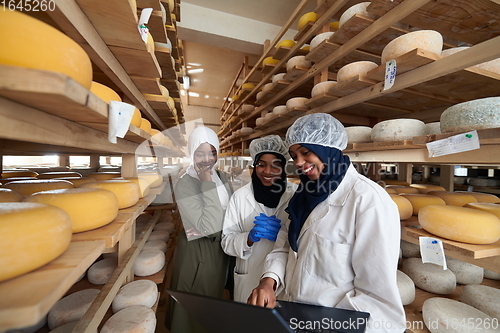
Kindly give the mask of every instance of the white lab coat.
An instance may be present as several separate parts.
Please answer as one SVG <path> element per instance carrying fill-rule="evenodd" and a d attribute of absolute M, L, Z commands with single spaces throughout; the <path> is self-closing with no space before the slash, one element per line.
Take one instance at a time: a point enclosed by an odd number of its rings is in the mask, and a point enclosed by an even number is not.
<path fill-rule="evenodd" d="M 246 303 L 252 291 L 259 283 L 263 268 L 264 261 L 267 254 L 273 249 L 274 243 L 266 239 L 262 239 L 251 246 L 247 246 L 247 239 L 250 231 L 254 226 L 255 216 L 263 213 L 269 216 L 274 215 L 282 221 L 282 225 L 288 221 L 288 215 L 284 210 L 288 207 L 288 202 L 298 186 L 290 182 L 287 182 L 287 188 L 283 194 L 277 207 L 273 208 L 266 207 L 255 200 L 251 182 L 236 191 L 235 191 L 229 202 L 228 207 L 225 214 L 221 245 L 225 253 L 236 257 L 236 264 L 234 274 L 234 297 L 235 301 Z"/>
<path fill-rule="evenodd" d="M 281 229 L 273 250 L 266 258 L 263 277 L 272 277 L 277 281 L 279 293 L 284 286 L 284 300 L 369 312 L 371 314 L 367 332 L 405 332 L 405 314 L 397 286 L 396 274 L 400 243 L 400 222 L 397 207 L 385 190 L 374 182 L 359 174 L 351 164 L 339 187 L 325 200 L 316 206 L 307 219 L 299 234 L 297 254 L 290 248 L 288 240 L 288 224 Z"/>

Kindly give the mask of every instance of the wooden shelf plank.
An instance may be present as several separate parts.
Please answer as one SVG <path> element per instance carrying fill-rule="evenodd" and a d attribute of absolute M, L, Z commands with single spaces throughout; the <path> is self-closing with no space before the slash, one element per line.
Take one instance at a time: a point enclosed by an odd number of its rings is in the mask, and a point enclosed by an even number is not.
<path fill-rule="evenodd" d="M 104 241 L 91 241 L 87 242 L 72 242 L 67 250 L 60 256 L 51 262 L 34 271 L 0 283 L 0 325 L 0 330 L 29 326 L 36 324 L 79 278 L 92 263 L 100 256 L 104 249 Z"/>
<path fill-rule="evenodd" d="M 411 140 L 403 140 L 399 141 L 376 142 L 364 143 L 353 143 L 353 151 L 377 151 L 389 150 L 412 149 L 422 149 L 422 145 L 414 145 Z"/>
<path fill-rule="evenodd" d="M 339 98 L 339 97 L 331 95 L 326 92 L 321 94 L 315 96 L 308 100 L 305 104 L 310 108 L 314 108 L 322 105 L 332 101 Z"/>
<path fill-rule="evenodd" d="M 301 40 L 309 31 L 314 24 L 314 22 L 308 22 L 307 24 L 302 27 L 302 29 L 300 29 L 294 37 L 294 40 L 297 41 Z M 310 41 L 311 40 L 306 40 L 305 42 L 307 45 Z M 312 39 L 313 37 L 309 38 Z"/>
<path fill-rule="evenodd" d="M 275 59 L 280 60 L 284 58 L 288 53 L 291 49 L 291 47 L 287 47 L 281 46 L 276 49 L 275 50 L 273 57 Z M 310 52 L 305 50 L 300 49 L 296 51 L 295 56 L 305 56 Z"/>
<path fill-rule="evenodd" d="M 309 70 L 308 68 L 294 66 L 289 72 L 288 70 L 283 79 L 289 81 L 293 81 L 297 78 L 301 76 Z"/>
<path fill-rule="evenodd" d="M 158 78 L 151 78 L 140 76 L 135 75 L 131 75 L 130 77 L 137 87 L 142 94 L 161 94 L 160 83 L 160 79 Z"/>
<path fill-rule="evenodd" d="M 147 51 L 142 50 L 138 50 L 127 48 L 115 46 L 109 46 L 109 48 L 123 67 L 128 74 L 153 78 L 160 78 L 162 73 L 159 65 L 155 55 Z"/>
<path fill-rule="evenodd" d="M 137 0 L 137 7 L 140 8 L 153 8 L 153 10 L 157 11 L 161 10 L 160 3 L 160 1 L 158 0 Z"/>
<path fill-rule="evenodd" d="M 155 42 L 166 43 L 167 43 L 167 35 L 165 27 L 165 25 L 163 22 L 162 14 L 160 9 L 153 11 L 148 23 L 147 26 Z"/>
<path fill-rule="evenodd" d="M 329 89 L 327 93 L 331 95 L 342 97 L 342 96 L 346 96 L 360 90 L 373 85 L 378 82 L 370 79 L 365 76 L 357 75 L 344 82 L 341 82 Z"/>

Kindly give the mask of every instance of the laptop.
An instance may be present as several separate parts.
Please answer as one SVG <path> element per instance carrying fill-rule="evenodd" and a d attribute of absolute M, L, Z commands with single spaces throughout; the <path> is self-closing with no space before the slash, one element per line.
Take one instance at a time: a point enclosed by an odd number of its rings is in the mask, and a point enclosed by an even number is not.
<path fill-rule="evenodd" d="M 196 319 L 209 333 L 230 333 L 234 332 L 243 333 L 312 333 L 364 333 L 369 316 L 367 312 L 354 311 L 285 301 L 279 301 L 274 309 L 260 307 L 238 302 L 167 289 L 172 298 L 184 308 L 192 318 Z"/>

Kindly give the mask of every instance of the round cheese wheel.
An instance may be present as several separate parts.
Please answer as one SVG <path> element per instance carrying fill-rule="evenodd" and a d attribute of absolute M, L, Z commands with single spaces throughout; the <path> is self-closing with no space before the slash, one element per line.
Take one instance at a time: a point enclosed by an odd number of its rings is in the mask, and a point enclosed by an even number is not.
<path fill-rule="evenodd" d="M 120 288 L 120 289 L 113 300 L 112 305 L 112 310 L 114 314 L 121 310 L 127 307 L 135 305 L 141 305 L 150 308 L 155 304 L 158 296 L 158 287 L 153 281 L 149 280 L 138 280 L 126 284 Z"/>
<path fill-rule="evenodd" d="M 73 184 L 74 187 L 78 187 L 82 184 L 89 182 L 93 182 L 97 180 L 95 178 L 87 177 L 63 177 L 61 178 L 54 178 L 57 180 L 63 180 L 68 181 Z"/>
<path fill-rule="evenodd" d="M 175 108 L 175 101 L 170 95 L 167 99 L 167 103 L 171 110 L 174 110 Z"/>
<path fill-rule="evenodd" d="M 409 184 L 408 182 L 394 179 L 385 179 L 382 181 L 386 184 L 384 185 L 397 185 L 406 186 L 410 186 L 410 182 Z"/>
<path fill-rule="evenodd" d="M 412 303 L 415 299 L 415 285 L 409 276 L 407 275 L 403 272 L 399 270 L 397 270 L 397 286 L 400 294 L 401 300 L 403 305 L 407 305 Z"/>
<path fill-rule="evenodd" d="M 82 177 L 82 175 L 81 174 L 77 172 L 72 172 L 69 171 L 65 172 L 50 172 L 42 173 L 37 176 L 37 179 L 51 179 L 65 177 Z"/>
<path fill-rule="evenodd" d="M 454 192 L 444 191 L 431 191 L 427 193 L 430 195 L 437 196 L 443 199 L 447 205 L 459 206 L 463 206 L 468 203 L 472 203 L 477 202 L 477 199 L 472 195 L 465 193 Z"/>
<path fill-rule="evenodd" d="M 168 232 L 171 233 L 175 230 L 175 225 L 173 222 L 169 221 L 167 222 L 160 222 L 156 224 L 153 230 L 163 230 Z"/>
<path fill-rule="evenodd" d="M 261 91 L 257 93 L 256 96 L 256 100 L 260 100 L 262 97 L 264 93 L 265 92 Z"/>
<path fill-rule="evenodd" d="M 106 283 L 114 272 L 118 265 L 118 257 L 110 257 L 105 259 L 100 260 L 91 265 L 87 272 L 87 277 L 89 282 L 96 285 L 102 285 Z"/>
<path fill-rule="evenodd" d="M 310 50 L 312 51 L 317 47 L 325 40 L 329 39 L 330 37 L 334 35 L 334 32 L 325 32 L 319 34 L 312 39 L 310 43 Z"/>
<path fill-rule="evenodd" d="M 272 57 L 266 57 L 262 62 L 262 66 L 265 67 L 267 65 L 275 65 L 279 63 L 279 60 L 275 59 Z"/>
<path fill-rule="evenodd" d="M 314 12 L 309 12 L 307 13 L 302 15 L 299 19 L 297 28 L 299 31 L 310 22 L 316 22 L 318 17 L 316 13 Z"/>
<path fill-rule="evenodd" d="M 110 180 L 121 176 L 121 173 L 119 172 L 94 172 L 96 173 L 91 173 L 86 176 L 93 179 L 96 181 Z"/>
<path fill-rule="evenodd" d="M 49 333 L 70 333 L 72 332 L 79 322 L 80 321 L 73 321 L 60 326 L 50 331 Z M 92 333 L 97 333 L 97 330 L 96 330 Z"/>
<path fill-rule="evenodd" d="M 140 192 L 139 197 L 140 198 L 146 197 L 149 194 L 150 190 L 150 184 L 147 179 L 138 177 L 124 177 L 125 180 L 128 180 L 133 182 L 137 184 L 139 187 Z"/>
<path fill-rule="evenodd" d="M 82 184 L 79 188 L 93 188 L 109 190 L 115 194 L 118 200 L 118 208 L 121 209 L 133 206 L 139 201 L 140 190 L 138 185 L 132 181 L 126 180 L 108 180 L 104 181 L 99 181 Z"/>
<path fill-rule="evenodd" d="M 426 128 L 426 132 L 425 135 L 428 135 L 441 134 L 441 127 L 440 122 L 431 122 L 433 123 L 429 123 L 425 124 Z"/>
<path fill-rule="evenodd" d="M 475 130 L 500 127 L 500 97 L 489 97 L 461 103 L 454 105 L 448 108 L 442 113 L 440 118 L 441 130 L 443 133 L 456 132 L 465 132 Z"/>
<path fill-rule="evenodd" d="M 389 194 L 397 194 L 396 191 L 390 188 L 384 188 L 385 191 Z"/>
<path fill-rule="evenodd" d="M 170 236 L 170 234 L 168 231 L 162 230 L 155 230 L 157 231 L 152 231 L 149 237 L 148 236 L 148 241 L 159 240 L 166 242 L 167 242 Z"/>
<path fill-rule="evenodd" d="M 369 71 L 373 69 L 378 67 L 378 65 L 371 61 L 359 61 L 350 63 L 340 68 L 337 73 L 337 82 L 344 82 L 355 76 L 360 75 L 365 75 Z"/>
<path fill-rule="evenodd" d="M 500 280 L 500 273 L 494 272 L 490 270 L 486 269 L 484 269 L 484 278 L 495 280 Z"/>
<path fill-rule="evenodd" d="M 162 269 L 165 264 L 165 254 L 161 250 L 155 249 L 149 249 L 145 250 L 142 250 L 137 257 L 134 263 L 134 272 L 136 276 L 147 276 L 152 275 L 158 272 Z"/>
<path fill-rule="evenodd" d="M 151 130 L 151 125 L 150 121 L 144 118 L 141 118 L 140 130 L 141 129 L 145 131 L 145 132 L 149 134 Z"/>
<path fill-rule="evenodd" d="M 241 89 L 246 90 L 244 89 L 249 90 L 250 90 L 254 89 L 255 85 L 252 83 L 245 83 L 241 85 Z"/>
<path fill-rule="evenodd" d="M 418 190 L 414 188 L 409 186 L 399 185 L 387 185 L 386 188 L 389 188 L 394 190 L 397 194 L 406 193 L 411 193 L 418 194 L 419 192 Z"/>
<path fill-rule="evenodd" d="M 493 318 L 500 320 L 500 291 L 499 289 L 483 285 L 473 285 L 469 285 L 463 286 L 460 295 L 460 301 L 473 307 L 485 313 Z"/>
<path fill-rule="evenodd" d="M 305 103 L 309 100 L 308 99 L 304 97 L 293 97 L 295 98 L 288 99 L 287 103 L 286 101 L 286 106 L 288 110 L 301 109 L 308 109 L 308 108 Z"/>
<path fill-rule="evenodd" d="M 357 14 L 366 17 L 373 19 L 375 19 L 379 17 L 375 15 L 368 12 L 367 13 L 367 8 L 370 3 L 371 2 L 362 2 L 352 6 L 342 13 L 342 14 L 339 20 L 339 28 L 343 26 L 350 18 Z"/>
<path fill-rule="evenodd" d="M 272 83 L 275 83 L 281 80 L 284 80 L 284 77 L 286 73 L 278 73 L 280 74 L 275 74 L 272 78 Z"/>
<path fill-rule="evenodd" d="M 407 258 L 403 263 L 402 271 L 410 277 L 417 287 L 429 292 L 437 294 L 450 294 L 456 290 L 456 276 L 449 270 L 443 270 L 442 266 L 437 265 L 430 263 L 422 263 L 421 258 Z"/>
<path fill-rule="evenodd" d="M 294 46 L 296 44 L 295 41 L 291 40 L 287 39 L 289 40 L 282 40 L 276 44 L 276 48 L 285 47 L 290 48 Z"/>
<path fill-rule="evenodd" d="M 268 83 L 264 85 L 262 89 L 262 92 L 266 92 L 271 90 L 273 86 L 273 84 L 272 83 Z"/>
<path fill-rule="evenodd" d="M 473 66 L 471 67 L 479 68 L 490 71 L 500 74 L 500 58 L 499 58 L 486 62 Z M 464 50 L 470 48 L 466 46 L 462 46 L 464 47 L 459 47 L 451 48 L 444 50 L 441 52 L 441 56 L 445 57 L 450 55 Z"/>
<path fill-rule="evenodd" d="M 500 240 L 500 219 L 492 214 L 480 210 L 449 205 L 430 205 L 422 208 L 419 212 L 418 219 L 421 226 L 427 231 L 441 237 L 460 242 L 475 244 L 490 244 Z"/>
<path fill-rule="evenodd" d="M 66 296 L 55 303 L 55 305 L 49 310 L 48 317 L 48 327 L 52 330 L 67 323 L 80 320 L 83 316 L 99 293 L 99 289 L 85 289 Z"/>
<path fill-rule="evenodd" d="M 142 305 L 134 305 L 125 308 L 119 311 L 112 316 L 105 322 L 100 331 L 100 333 L 154 333 L 156 328 L 156 316 L 154 311 L 149 307 Z"/>
<path fill-rule="evenodd" d="M 381 59 L 381 63 L 383 64 L 417 48 L 422 49 L 437 54 L 441 54 L 443 43 L 443 37 L 439 32 L 432 30 L 419 30 L 407 33 L 394 39 L 385 46 L 382 52 Z"/>
<path fill-rule="evenodd" d="M 306 60 L 305 56 L 294 56 L 288 60 L 286 64 L 286 68 L 287 72 L 288 72 L 297 67 L 309 69 L 312 65 L 311 61 Z"/>
<path fill-rule="evenodd" d="M 402 196 L 391 194 L 390 195 L 391 199 L 395 202 L 398 208 L 400 219 L 401 220 L 405 220 L 411 217 L 412 215 L 413 210 L 411 202 L 409 200 Z"/>
<path fill-rule="evenodd" d="M 254 111 L 255 107 L 253 105 L 249 104 L 244 104 L 241 106 L 241 110 L 245 113 L 246 113 Z"/>
<path fill-rule="evenodd" d="M 287 105 L 281 105 L 274 107 L 272 113 L 275 115 L 282 115 L 288 113 L 289 110 L 288 109 L 286 106 Z"/>
<path fill-rule="evenodd" d="M 1 177 L 1 178 L 5 178 L 24 177 L 37 177 L 39 174 L 37 172 L 28 170 L 6 170 L 2 172 Z"/>
<path fill-rule="evenodd" d="M 151 188 L 157 187 L 161 185 L 163 181 L 163 177 L 157 172 L 155 171 L 147 172 L 146 171 L 138 173 L 137 177 L 143 179 L 145 179 L 149 183 Z"/>
<path fill-rule="evenodd" d="M 333 21 L 335 22 L 330 22 L 329 27 L 330 25 L 330 28 L 337 30 L 339 29 L 339 22 L 337 21 Z"/>
<path fill-rule="evenodd" d="M 499 182 L 495 179 L 488 178 L 472 177 L 468 179 L 468 184 L 473 186 L 486 187 L 494 187 L 498 186 Z"/>
<path fill-rule="evenodd" d="M 112 89 L 100 83 L 93 81 L 92 81 L 90 89 L 90 91 L 109 104 L 110 101 L 119 101 L 121 102 L 122 100 L 118 94 Z"/>
<path fill-rule="evenodd" d="M 408 200 L 409 200 L 412 205 L 413 209 L 411 214 L 417 216 L 420 209 L 428 205 L 446 205 L 445 201 L 441 198 L 433 195 L 424 194 L 406 193 L 402 193 L 401 196 L 404 196 Z"/>
<path fill-rule="evenodd" d="M 372 128 L 367 126 L 351 126 L 345 128 L 348 138 L 348 143 L 356 143 L 371 142 L 371 134 Z"/>
<path fill-rule="evenodd" d="M 481 267 L 450 257 L 446 257 L 447 264 L 447 268 L 455 274 L 458 284 L 466 285 L 471 284 L 478 284 L 482 283 L 484 274 L 484 269 Z"/>
<path fill-rule="evenodd" d="M 24 67 L 32 69 L 56 72 L 65 74 L 89 90 L 92 80 L 92 67 L 91 62 L 87 54 L 81 46 L 66 35 L 55 28 L 39 20 L 18 11 L 8 10 L 2 10 L 0 14 L 0 39 L 2 42 L 2 56 L 0 60 L 0 64 L 10 66 Z M 16 26 L 22 26 L 24 29 L 11 29 Z"/>
<path fill-rule="evenodd" d="M 254 132 L 253 128 L 249 127 L 242 127 L 241 130 L 241 134 L 245 135 L 252 134 Z"/>
<path fill-rule="evenodd" d="M 442 187 L 437 185 L 425 184 L 411 184 L 408 186 L 415 188 L 420 192 L 418 193 L 427 194 L 428 192 L 437 191 L 446 191 L 446 189 Z"/>
<path fill-rule="evenodd" d="M 95 229 L 110 223 L 115 219 L 118 213 L 118 201 L 115 194 L 107 190 L 94 188 L 74 188 L 72 189 L 65 189 L 45 191 L 36 193 L 26 198 L 25 201 L 50 205 L 58 207 L 62 209 L 70 216 L 72 223 L 72 232 L 76 233 Z"/>
<path fill-rule="evenodd" d="M 420 246 L 403 240 L 401 240 L 400 247 L 402 252 L 402 256 L 406 258 L 419 258 L 421 257 L 420 250 Z"/>
<path fill-rule="evenodd" d="M 68 181 L 63 180 L 45 179 L 35 180 L 14 181 L 4 185 L 5 188 L 11 189 L 25 196 L 28 196 L 34 193 L 44 191 L 58 189 L 69 189 L 75 187 Z"/>
<path fill-rule="evenodd" d="M 388 120 L 377 123 L 373 128 L 371 133 L 371 137 L 372 141 L 377 142 L 393 141 L 402 140 L 411 140 L 415 136 L 420 136 L 425 135 L 426 128 L 425 123 L 419 120 L 415 119 L 391 119 L 393 120 Z"/>
<path fill-rule="evenodd" d="M 500 205 L 499 205 L 492 203 L 481 202 L 479 203 L 467 203 L 464 207 L 476 209 L 484 211 L 492 214 L 500 218 Z"/>
<path fill-rule="evenodd" d="M 311 91 L 311 97 L 314 97 L 321 94 L 326 93 L 332 88 L 337 85 L 337 82 L 335 81 L 325 81 L 316 84 Z"/>
<path fill-rule="evenodd" d="M 167 244 L 165 241 L 159 240 L 148 240 L 144 245 L 143 250 L 153 249 L 157 249 L 163 252 L 164 253 L 166 253 L 167 248 Z"/>
<path fill-rule="evenodd" d="M 0 188 L 0 202 L 4 203 L 9 202 L 19 202 L 23 201 L 24 197 L 23 195 L 17 192 L 7 188 Z"/>
<path fill-rule="evenodd" d="M 255 122 L 256 122 L 256 126 L 258 127 L 263 125 L 265 120 L 264 117 L 260 117 L 258 118 L 257 118 Z"/>

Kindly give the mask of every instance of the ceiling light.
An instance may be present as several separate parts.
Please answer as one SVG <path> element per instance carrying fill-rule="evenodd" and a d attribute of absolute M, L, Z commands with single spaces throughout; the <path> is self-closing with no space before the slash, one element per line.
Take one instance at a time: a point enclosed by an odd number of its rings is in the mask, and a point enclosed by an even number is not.
<path fill-rule="evenodd" d="M 196 66 L 201 66 L 201 64 L 197 63 L 187 63 L 187 65 Z"/>
<path fill-rule="evenodd" d="M 194 92 L 188 92 L 188 95 L 192 97 L 199 97 L 199 94 Z"/>
<path fill-rule="evenodd" d="M 190 74 L 194 74 L 201 73 L 205 70 L 203 68 L 199 68 L 197 69 L 190 69 L 186 71 Z"/>
<path fill-rule="evenodd" d="M 204 98 L 209 98 L 210 96 L 209 95 L 205 95 Z"/>
<path fill-rule="evenodd" d="M 190 86 L 190 77 L 188 75 L 184 75 L 183 78 L 183 87 L 185 90 L 189 90 Z"/>

